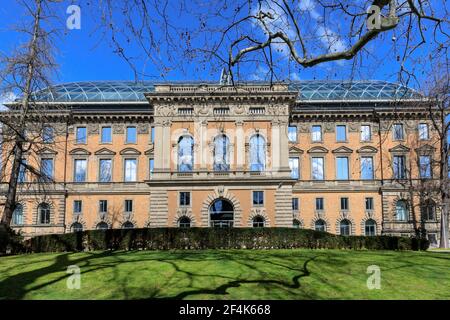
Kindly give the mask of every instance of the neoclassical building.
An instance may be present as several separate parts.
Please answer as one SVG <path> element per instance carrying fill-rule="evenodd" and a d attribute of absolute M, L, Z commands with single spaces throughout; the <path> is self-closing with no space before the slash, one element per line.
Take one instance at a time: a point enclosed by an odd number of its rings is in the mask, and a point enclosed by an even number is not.
<path fill-rule="evenodd" d="M 13 218 L 13 226 L 28 235 L 69 232 L 84 229 L 151 227 L 293 227 L 308 228 L 346 235 L 370 235 L 381 234 L 412 235 L 419 224 L 426 231 L 431 241 L 439 239 L 439 208 L 433 195 L 418 196 L 408 188 L 409 183 L 432 181 L 434 176 L 431 160 L 437 156 L 434 129 L 421 102 L 424 98 L 412 89 L 382 81 L 303 81 L 286 84 L 249 83 L 232 86 L 213 83 L 196 83 L 108 82 L 65 83 L 35 94 L 35 105 L 46 105 L 48 123 L 31 125 L 27 132 L 41 125 L 42 140 L 37 147 L 24 155 L 24 162 L 39 169 L 42 175 L 39 179 L 25 169 L 19 175 L 19 202 Z M 2 190 L 6 191 L 7 179 L 3 179 Z M 6 160 L 3 167 L 6 173 L 9 165 Z"/>

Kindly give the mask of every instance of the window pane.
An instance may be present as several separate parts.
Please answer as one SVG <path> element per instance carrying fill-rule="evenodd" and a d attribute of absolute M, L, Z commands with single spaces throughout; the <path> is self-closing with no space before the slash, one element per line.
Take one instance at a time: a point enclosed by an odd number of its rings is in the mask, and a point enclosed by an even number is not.
<path fill-rule="evenodd" d="M 419 139 L 422 140 L 426 140 L 429 138 L 428 125 L 426 123 L 423 123 L 419 124 Z"/>
<path fill-rule="evenodd" d="M 41 162 L 41 174 L 43 179 L 48 180 L 52 180 L 53 178 L 53 159 L 42 159 Z"/>
<path fill-rule="evenodd" d="M 22 225 L 23 223 L 23 207 L 21 204 L 17 204 L 15 210 L 14 208 L 13 217 L 13 224 L 16 225 Z"/>
<path fill-rule="evenodd" d="M 371 133 L 370 126 L 368 125 L 362 125 L 361 128 L 361 141 L 370 141 L 371 139 Z"/>
<path fill-rule="evenodd" d="M 101 142 L 104 143 L 111 143 L 112 141 L 111 127 L 102 127 L 101 138 Z"/>
<path fill-rule="evenodd" d="M 344 125 L 338 125 L 336 128 L 336 137 L 337 141 L 345 141 L 347 140 L 346 133 L 346 126 Z"/>
<path fill-rule="evenodd" d="M 136 127 L 127 127 L 126 140 L 127 143 L 136 143 Z"/>
<path fill-rule="evenodd" d="M 366 210 L 373 210 L 373 198 L 366 198 L 365 201 L 365 206 Z"/>
<path fill-rule="evenodd" d="M 321 141 L 322 140 L 321 133 L 321 126 L 312 126 L 312 141 L 317 142 Z"/>
<path fill-rule="evenodd" d="M 292 210 L 294 211 L 298 211 L 299 209 L 299 199 L 297 198 L 292 198 Z"/>
<path fill-rule="evenodd" d="M 402 221 L 406 221 L 407 219 L 407 205 L 406 201 L 400 200 L 398 200 L 396 206 L 396 220 Z"/>
<path fill-rule="evenodd" d="M 43 142 L 45 143 L 49 143 L 53 142 L 53 136 L 54 136 L 53 132 L 53 128 L 47 126 L 43 128 Z"/>
<path fill-rule="evenodd" d="M 250 140 L 250 161 L 251 165 L 250 166 L 252 171 L 264 171 L 265 167 L 265 139 L 260 135 L 258 134 L 253 136 Z"/>
<path fill-rule="evenodd" d="M 87 160 L 83 159 L 78 159 L 76 160 L 75 161 L 75 173 L 74 178 L 75 182 L 85 182 L 86 178 Z"/>
<path fill-rule="evenodd" d="M 150 159 L 149 162 L 149 170 L 150 176 L 152 175 L 154 168 L 154 159 Z"/>
<path fill-rule="evenodd" d="M 394 124 L 393 128 L 394 132 L 394 139 L 397 140 L 403 140 L 403 128 L 402 124 Z"/>
<path fill-rule="evenodd" d="M 420 173 L 420 177 L 423 178 L 430 178 L 431 176 L 431 157 L 429 156 L 421 156 L 419 157 Z"/>
<path fill-rule="evenodd" d="M 299 179 L 299 158 L 289 158 L 289 166 L 291 170 L 291 178 L 295 179 Z"/>
<path fill-rule="evenodd" d="M 288 129 L 288 140 L 291 142 L 296 142 L 297 140 L 297 127 L 295 126 L 289 126 Z"/>
<path fill-rule="evenodd" d="M 324 172 L 323 168 L 324 160 L 323 158 L 319 158 L 313 157 L 312 160 L 312 179 L 315 180 L 323 180 L 324 178 Z"/>
<path fill-rule="evenodd" d="M 125 200 L 125 212 L 132 212 L 133 210 L 133 201 L 131 200 Z"/>
<path fill-rule="evenodd" d="M 137 160 L 135 159 L 125 159 L 125 181 L 127 182 L 136 181 L 137 177 Z"/>
<path fill-rule="evenodd" d="M 399 179 L 404 179 L 406 178 L 406 174 L 405 157 L 403 156 L 394 156 L 394 178 Z"/>
<path fill-rule="evenodd" d="M 219 135 L 221 136 L 217 136 L 214 140 L 214 170 L 219 171 L 228 171 L 229 169 L 228 157 L 229 147 L 229 139 L 224 135 Z"/>
<path fill-rule="evenodd" d="M 336 178 L 340 180 L 347 180 L 349 179 L 348 166 L 348 158 L 346 157 L 337 157 L 336 160 L 337 177 Z"/>
<path fill-rule="evenodd" d="M 264 203 L 264 198 L 263 191 L 253 191 L 253 205 L 263 205 Z"/>
<path fill-rule="evenodd" d="M 341 210 L 348 210 L 348 198 L 341 198 Z"/>
<path fill-rule="evenodd" d="M 77 127 L 76 136 L 76 142 L 79 143 L 86 143 L 86 137 L 87 139 L 86 131 L 86 127 Z"/>
<path fill-rule="evenodd" d="M 180 192 L 180 205 L 185 206 L 189 206 L 190 204 L 190 192 Z"/>
<path fill-rule="evenodd" d="M 323 198 L 316 198 L 316 210 L 323 210 L 324 206 L 324 203 Z"/>
<path fill-rule="evenodd" d="M 363 179 L 370 180 L 374 178 L 373 169 L 373 158 L 371 157 L 362 157 L 361 160 L 361 179 Z"/>
<path fill-rule="evenodd" d="M 194 141 L 192 137 L 188 136 L 184 136 L 180 138 L 178 145 L 178 170 L 181 171 L 192 171 L 193 169 L 193 153 Z"/>
<path fill-rule="evenodd" d="M 75 200 L 74 203 L 74 213 L 81 213 L 82 211 L 82 201 L 80 200 Z"/>
<path fill-rule="evenodd" d="M 107 212 L 108 208 L 107 207 L 107 200 L 100 200 L 99 203 L 100 208 L 100 212 L 105 213 L 103 212 Z"/>
<path fill-rule="evenodd" d="M 100 182 L 111 182 L 112 178 L 112 160 L 110 159 L 100 159 L 100 173 L 99 171 L 100 178 Z"/>
<path fill-rule="evenodd" d="M 150 139 L 151 143 L 154 143 L 155 135 L 155 127 L 151 127 L 151 135 Z"/>
<path fill-rule="evenodd" d="M 21 162 L 19 170 L 18 179 L 18 183 L 22 183 L 26 182 L 26 165 L 27 163 L 26 159 L 22 159 Z"/>

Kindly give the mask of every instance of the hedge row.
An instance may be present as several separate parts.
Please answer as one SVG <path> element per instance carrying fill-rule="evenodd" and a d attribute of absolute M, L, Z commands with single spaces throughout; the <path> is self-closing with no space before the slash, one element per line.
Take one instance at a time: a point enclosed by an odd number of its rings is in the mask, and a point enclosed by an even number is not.
<path fill-rule="evenodd" d="M 273 249 L 301 248 L 358 249 L 383 250 L 426 250 L 430 243 L 425 239 L 385 236 L 340 236 L 312 230 L 288 228 L 226 228 L 222 229 L 208 228 L 146 228 L 144 229 L 123 229 L 91 230 L 74 233 L 53 235 L 38 236 L 28 240 L 26 246 L 28 252 L 82 251 L 99 250 L 158 250 L 181 249 Z"/>
<path fill-rule="evenodd" d="M 3 224 L 0 224 L 0 255 L 10 254 L 14 254 L 19 253 L 24 251 L 23 238 L 20 234 Z"/>

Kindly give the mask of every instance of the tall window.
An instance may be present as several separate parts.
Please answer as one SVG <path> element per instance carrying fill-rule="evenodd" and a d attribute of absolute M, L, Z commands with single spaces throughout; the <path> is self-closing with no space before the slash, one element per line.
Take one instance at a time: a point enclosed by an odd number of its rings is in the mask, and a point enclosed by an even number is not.
<path fill-rule="evenodd" d="M 373 198 L 371 197 L 366 197 L 365 200 L 365 210 L 368 211 L 372 211 L 374 209 L 374 205 Z"/>
<path fill-rule="evenodd" d="M 315 201 L 315 210 L 318 211 L 323 211 L 324 209 L 324 199 L 322 198 L 316 198 Z"/>
<path fill-rule="evenodd" d="M 340 205 L 341 211 L 348 211 L 349 209 L 349 198 L 345 197 L 344 197 L 340 199 Z"/>
<path fill-rule="evenodd" d="M 191 200 L 190 202 L 191 197 L 190 192 L 180 192 L 179 197 L 179 205 L 182 206 L 190 206 Z"/>
<path fill-rule="evenodd" d="M 99 212 L 102 213 L 107 213 L 108 209 L 108 204 L 107 200 L 100 200 L 99 203 Z"/>
<path fill-rule="evenodd" d="M 426 155 L 421 155 L 423 156 L 419 156 L 419 165 L 420 177 L 423 178 L 431 178 L 432 173 L 431 168 L 431 157 Z"/>
<path fill-rule="evenodd" d="M 86 181 L 87 165 L 87 160 L 85 159 L 76 159 L 74 162 L 74 181 L 77 182 L 84 182 Z"/>
<path fill-rule="evenodd" d="M 324 178 L 324 158 L 322 157 L 313 157 L 312 160 L 312 179 L 315 180 L 323 180 Z"/>
<path fill-rule="evenodd" d="M 124 211 L 128 213 L 133 212 L 133 200 L 125 200 L 124 207 L 125 210 Z"/>
<path fill-rule="evenodd" d="M 428 140 L 429 138 L 429 131 L 428 124 L 424 123 L 420 123 L 418 126 L 419 135 L 419 139 L 422 140 Z"/>
<path fill-rule="evenodd" d="M 336 160 L 336 171 L 337 169 L 336 175 L 336 179 L 341 180 L 348 180 L 349 178 L 348 158 L 349 157 L 337 157 Z"/>
<path fill-rule="evenodd" d="M 87 141 L 86 127 L 77 127 L 76 132 L 76 143 L 81 144 L 85 144 Z"/>
<path fill-rule="evenodd" d="M 50 222 L 50 206 L 46 203 L 42 203 L 38 205 L 39 223 L 42 224 L 49 224 Z"/>
<path fill-rule="evenodd" d="M 136 143 L 137 141 L 137 136 L 136 127 L 132 126 L 128 126 L 126 130 L 126 143 Z"/>
<path fill-rule="evenodd" d="M 154 160 L 155 159 L 151 158 L 149 160 L 149 173 L 150 177 L 152 176 L 154 168 Z"/>
<path fill-rule="evenodd" d="M 229 164 L 228 157 L 229 159 L 229 140 L 227 136 L 225 135 L 220 135 L 214 138 L 214 170 L 219 171 L 228 171 L 230 167 Z"/>
<path fill-rule="evenodd" d="M 99 164 L 100 168 L 99 169 L 99 181 L 102 182 L 111 182 L 112 180 L 112 160 L 110 159 L 100 159 Z"/>
<path fill-rule="evenodd" d="M 73 205 L 73 212 L 76 214 L 80 214 L 82 211 L 82 200 L 74 200 Z"/>
<path fill-rule="evenodd" d="M 367 219 L 365 223 L 365 236 L 375 236 L 376 234 L 376 222 L 372 219 Z"/>
<path fill-rule="evenodd" d="M 53 166 L 53 159 L 49 158 L 44 158 L 42 159 L 41 160 L 41 176 L 44 181 L 49 181 L 53 180 L 53 171 L 54 173 Z"/>
<path fill-rule="evenodd" d="M 404 139 L 404 135 L 403 126 L 402 124 L 394 124 L 393 127 L 393 139 L 396 140 L 402 140 Z"/>
<path fill-rule="evenodd" d="M 394 178 L 397 179 L 406 179 L 406 161 L 405 156 L 394 156 L 393 166 L 394 172 Z"/>
<path fill-rule="evenodd" d="M 101 132 L 101 143 L 111 143 L 112 141 L 112 134 L 111 127 L 109 126 L 105 126 L 107 127 L 102 127 Z"/>
<path fill-rule="evenodd" d="M 347 141 L 347 136 L 346 125 L 337 125 L 336 128 L 336 141 L 339 142 L 343 142 Z"/>
<path fill-rule="evenodd" d="M 292 208 L 293 212 L 298 212 L 299 210 L 299 199 L 297 198 L 292 198 Z"/>
<path fill-rule="evenodd" d="M 432 200 L 427 200 L 429 201 L 425 201 L 421 206 L 421 216 L 422 220 L 427 221 L 434 221 L 436 218 L 436 205 L 434 201 Z"/>
<path fill-rule="evenodd" d="M 371 129 L 370 125 L 361 125 L 361 134 L 360 138 L 362 142 L 370 141 L 371 139 Z"/>
<path fill-rule="evenodd" d="M 18 177 L 18 183 L 22 183 L 26 182 L 26 166 L 27 162 L 26 159 L 22 159 L 20 165 Z"/>
<path fill-rule="evenodd" d="M 262 191 L 253 191 L 253 205 L 256 206 L 260 206 L 264 205 L 264 192 Z"/>
<path fill-rule="evenodd" d="M 266 147 L 265 140 L 260 134 L 255 134 L 257 135 L 252 136 L 250 140 L 249 147 L 250 145 L 250 167 L 252 171 L 264 171 L 265 169 L 265 152 Z"/>
<path fill-rule="evenodd" d="M 44 126 L 43 129 L 43 142 L 46 143 L 52 143 L 54 140 L 54 132 L 52 127 L 48 126 Z"/>
<path fill-rule="evenodd" d="M 156 127 L 152 126 L 150 132 L 150 142 L 153 143 L 154 143 L 155 139 L 155 128 Z"/>
<path fill-rule="evenodd" d="M 345 219 L 340 222 L 340 235 L 347 236 L 349 236 L 351 232 L 351 224 L 349 220 Z"/>
<path fill-rule="evenodd" d="M 322 140 L 322 135 L 321 126 L 319 125 L 314 125 L 313 124 L 311 133 L 312 135 L 312 141 L 315 142 L 321 142 Z"/>
<path fill-rule="evenodd" d="M 315 222 L 315 230 L 318 231 L 324 231 L 322 232 L 326 231 L 326 224 L 324 220 L 320 219 Z"/>
<path fill-rule="evenodd" d="M 178 142 L 178 171 L 186 172 L 187 171 L 192 171 L 193 169 L 194 157 L 194 149 L 194 140 L 192 137 L 188 136 L 181 136 Z"/>
<path fill-rule="evenodd" d="M 373 161 L 373 157 L 361 157 L 361 179 L 366 180 L 370 180 L 374 179 Z"/>
<path fill-rule="evenodd" d="M 124 161 L 125 173 L 124 171 L 125 182 L 132 182 L 137 180 L 137 159 L 125 159 Z"/>
<path fill-rule="evenodd" d="M 406 221 L 408 218 L 408 206 L 406 201 L 404 200 L 398 200 L 396 204 L 396 220 L 399 221 Z"/>
<path fill-rule="evenodd" d="M 13 212 L 12 223 L 15 225 L 22 225 L 23 223 L 23 206 L 20 204 L 16 204 L 16 206 Z"/>
<path fill-rule="evenodd" d="M 289 126 L 288 129 L 288 141 L 291 142 L 297 142 L 297 127 L 295 126 Z"/>
<path fill-rule="evenodd" d="M 289 166 L 291 170 L 291 178 L 295 179 L 299 179 L 299 158 L 297 157 L 291 157 L 293 158 L 289 158 Z"/>

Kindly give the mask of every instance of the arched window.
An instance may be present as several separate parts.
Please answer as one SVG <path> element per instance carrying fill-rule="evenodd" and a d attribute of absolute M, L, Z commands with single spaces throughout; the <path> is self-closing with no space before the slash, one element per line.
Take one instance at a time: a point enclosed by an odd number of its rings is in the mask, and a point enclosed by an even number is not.
<path fill-rule="evenodd" d="M 108 229 L 108 224 L 105 222 L 99 222 L 96 227 L 97 230 L 104 230 Z"/>
<path fill-rule="evenodd" d="M 365 235 L 368 236 L 375 236 L 376 234 L 376 222 L 372 219 L 367 219 L 365 223 Z"/>
<path fill-rule="evenodd" d="M 408 218 L 408 205 L 406 201 L 404 200 L 398 200 L 396 204 L 396 220 L 399 221 L 406 221 Z"/>
<path fill-rule="evenodd" d="M 181 136 L 178 142 L 178 171 L 186 172 L 187 171 L 191 171 L 193 170 L 194 158 L 194 139 L 190 136 Z"/>
<path fill-rule="evenodd" d="M 215 200 L 214 201 L 209 208 L 210 224 L 211 227 L 220 227 L 218 228 L 227 227 L 233 227 L 234 221 L 234 209 L 233 204 L 229 201 L 225 199 L 220 198 Z"/>
<path fill-rule="evenodd" d="M 349 236 L 351 232 L 351 224 L 349 220 L 345 219 L 340 222 L 340 235 L 347 236 Z"/>
<path fill-rule="evenodd" d="M 429 199 L 422 204 L 421 209 L 421 214 L 422 220 L 427 221 L 432 221 L 436 220 L 436 205 L 434 201 Z"/>
<path fill-rule="evenodd" d="M 315 230 L 318 231 L 326 231 L 326 224 L 324 220 L 320 219 L 315 222 Z"/>
<path fill-rule="evenodd" d="M 191 219 L 185 216 L 181 217 L 178 221 L 178 224 L 180 228 L 190 228 L 191 226 Z"/>
<path fill-rule="evenodd" d="M 250 169 L 253 171 L 264 171 L 265 169 L 265 162 L 266 144 L 265 140 L 263 136 L 259 134 L 255 134 L 257 135 L 252 136 L 249 143 L 250 151 Z"/>
<path fill-rule="evenodd" d="M 74 222 L 71 227 L 72 232 L 78 232 L 83 231 L 83 227 L 81 223 L 77 222 Z"/>
<path fill-rule="evenodd" d="M 217 171 L 228 171 L 230 167 L 229 164 L 229 140 L 227 136 L 223 134 L 218 136 L 214 139 L 214 170 Z"/>
<path fill-rule="evenodd" d="M 258 215 L 253 218 L 253 227 L 256 228 L 264 227 L 265 225 L 265 219 L 261 216 Z"/>
<path fill-rule="evenodd" d="M 41 203 L 38 207 L 39 221 L 39 223 L 44 224 L 50 224 L 50 208 L 49 204 L 45 203 Z"/>
<path fill-rule="evenodd" d="M 123 229 L 132 229 L 134 228 L 134 224 L 132 222 L 128 221 L 122 224 L 122 226 Z"/>
<path fill-rule="evenodd" d="M 300 228 L 301 226 L 301 224 L 299 220 L 297 219 L 293 219 L 293 228 Z"/>
<path fill-rule="evenodd" d="M 12 223 L 15 225 L 22 225 L 23 223 L 23 206 L 20 204 L 16 204 L 16 206 L 13 213 L 12 219 Z"/>

